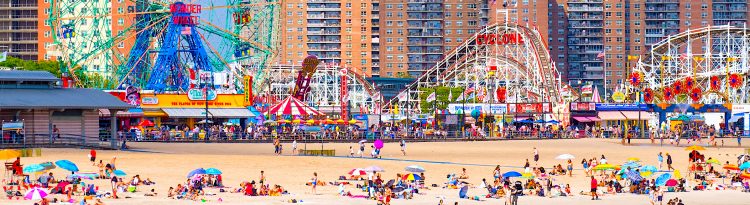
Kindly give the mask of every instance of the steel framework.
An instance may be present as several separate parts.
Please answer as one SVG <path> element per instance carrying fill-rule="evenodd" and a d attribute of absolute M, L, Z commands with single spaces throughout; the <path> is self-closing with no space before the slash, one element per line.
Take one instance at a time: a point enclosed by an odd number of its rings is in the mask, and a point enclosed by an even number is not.
<path fill-rule="evenodd" d="M 345 72 L 341 72 L 344 68 L 335 65 L 331 66 L 324 64 L 320 64 L 311 78 L 309 82 L 309 86 L 310 90 L 302 101 L 310 104 L 310 106 L 319 108 L 323 111 L 328 112 L 340 112 L 341 101 L 342 79 L 346 79 L 346 85 L 348 92 L 347 98 L 342 98 L 347 101 L 353 111 L 365 113 L 373 113 L 377 103 L 382 102 L 380 92 L 374 88 L 373 84 L 366 81 L 363 76 L 349 69 Z M 297 73 L 302 69 L 302 65 L 276 65 L 267 70 L 266 76 L 266 80 L 261 86 L 262 91 L 255 94 L 259 95 L 270 95 L 275 99 L 284 99 L 290 95 L 296 84 Z M 346 78 L 342 78 L 341 75 L 346 75 Z"/>
<path fill-rule="evenodd" d="M 707 104 L 726 103 L 749 103 L 749 84 L 746 78 L 750 67 L 750 29 L 744 27 L 722 26 L 713 26 L 686 31 L 665 39 L 653 45 L 650 51 L 639 59 L 631 74 L 630 81 L 640 77 L 639 81 L 628 83 L 625 87 L 629 93 L 643 91 L 647 103 L 678 103 L 682 104 L 699 103 Z"/>
<path fill-rule="evenodd" d="M 561 93 L 563 85 L 561 81 L 560 75 L 550 57 L 545 41 L 537 30 L 525 26 L 509 24 L 487 26 L 447 54 L 442 60 L 399 93 L 398 97 L 391 99 L 389 105 L 397 105 L 400 110 L 418 110 L 420 89 L 442 85 L 453 87 L 468 87 L 479 88 L 493 92 L 500 87 L 506 87 L 508 97 L 506 102 L 511 103 L 542 102 L 552 102 L 555 106 L 564 105 L 566 100 Z M 522 42 L 512 43 L 492 43 L 486 42 L 478 43 L 477 38 L 483 38 L 488 35 L 501 36 L 521 36 Z M 492 97 L 484 97 L 486 103 L 499 103 Z M 383 112 L 387 112 L 394 106 L 382 106 Z M 496 71 L 490 71 L 492 67 L 497 67 Z"/>

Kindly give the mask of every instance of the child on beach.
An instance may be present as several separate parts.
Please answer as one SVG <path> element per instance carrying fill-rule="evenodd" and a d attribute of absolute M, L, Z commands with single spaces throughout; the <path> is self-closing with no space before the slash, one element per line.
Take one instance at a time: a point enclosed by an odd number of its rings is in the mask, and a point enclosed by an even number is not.
<path fill-rule="evenodd" d="M 364 143 L 360 142 L 359 145 L 359 150 L 358 155 L 361 157 L 359 158 L 363 157 L 364 151 L 365 151 L 365 147 Z"/>
<path fill-rule="evenodd" d="M 405 148 L 406 150 L 406 146 L 405 141 L 403 138 L 400 143 L 401 150 L 404 156 L 406 155 Z"/>
<path fill-rule="evenodd" d="M 316 195 L 316 189 L 318 181 L 317 172 L 315 172 L 313 173 L 312 184 L 312 191 L 313 195 Z"/>
<path fill-rule="evenodd" d="M 538 165 L 539 155 L 538 151 L 536 147 L 534 147 L 533 150 L 535 165 Z"/>
<path fill-rule="evenodd" d="M 297 154 L 297 143 L 296 139 L 295 139 L 292 144 L 292 152 L 293 156 L 295 154 Z"/>
<path fill-rule="evenodd" d="M 351 146 L 349 147 L 350 153 L 350 157 L 354 157 L 354 153 L 353 146 Z"/>

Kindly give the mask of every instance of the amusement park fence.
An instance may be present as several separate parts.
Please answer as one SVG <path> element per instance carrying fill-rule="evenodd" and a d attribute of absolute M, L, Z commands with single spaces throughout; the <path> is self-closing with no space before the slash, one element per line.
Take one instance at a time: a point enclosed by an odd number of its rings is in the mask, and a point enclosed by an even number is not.
<path fill-rule="evenodd" d="M 111 136 L 107 134 L 101 134 L 93 136 L 86 136 L 62 133 L 52 135 L 48 134 L 28 134 L 24 135 L 11 133 L 4 133 L 0 142 L 0 148 L 36 148 L 40 147 L 51 148 L 85 148 L 108 149 L 117 149 L 120 145 L 120 141 L 111 141 Z"/>

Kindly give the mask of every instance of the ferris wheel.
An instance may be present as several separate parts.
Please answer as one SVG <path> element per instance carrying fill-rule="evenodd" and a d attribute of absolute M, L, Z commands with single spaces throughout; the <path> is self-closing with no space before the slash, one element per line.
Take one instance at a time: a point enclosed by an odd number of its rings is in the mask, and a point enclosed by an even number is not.
<path fill-rule="evenodd" d="M 279 2 L 275 0 L 219 0 L 186 2 L 162 0 L 52 0 L 49 22 L 54 43 L 46 49 L 61 62 L 61 70 L 76 86 L 106 89 L 122 89 L 129 86 L 160 92 L 181 92 L 196 86 L 210 86 L 231 93 L 242 92 L 242 76 L 251 75 L 261 81 L 265 74 L 265 69 L 274 57 L 278 43 Z"/>

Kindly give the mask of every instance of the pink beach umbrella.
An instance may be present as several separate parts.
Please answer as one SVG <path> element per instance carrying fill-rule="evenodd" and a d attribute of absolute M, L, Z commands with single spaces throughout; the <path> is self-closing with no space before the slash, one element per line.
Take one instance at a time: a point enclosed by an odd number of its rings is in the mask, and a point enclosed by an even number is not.
<path fill-rule="evenodd" d="M 40 200 L 46 197 L 48 194 L 46 190 L 36 187 L 27 191 L 24 198 L 30 200 Z"/>
<path fill-rule="evenodd" d="M 352 176 L 363 176 L 367 175 L 367 172 L 364 170 L 359 168 L 355 168 L 348 172 L 349 175 Z"/>
<path fill-rule="evenodd" d="M 380 149 L 383 148 L 383 141 L 380 139 L 378 139 L 374 141 L 374 146 L 376 149 Z"/>

